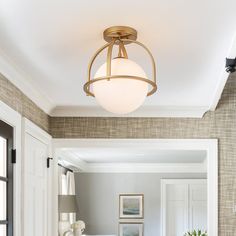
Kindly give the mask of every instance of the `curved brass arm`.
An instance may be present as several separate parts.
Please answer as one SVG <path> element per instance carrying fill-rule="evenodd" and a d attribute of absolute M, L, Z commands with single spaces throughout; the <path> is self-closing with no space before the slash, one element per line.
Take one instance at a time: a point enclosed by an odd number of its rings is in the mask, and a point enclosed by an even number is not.
<path fill-rule="evenodd" d="M 112 41 L 108 47 L 107 56 L 107 61 L 106 70 L 106 74 L 107 76 L 111 76 L 111 67 L 112 53 L 113 47 L 116 41 L 116 39 L 112 40 Z"/>
<path fill-rule="evenodd" d="M 123 42 L 121 42 L 123 41 L 119 39 L 119 53 L 118 57 L 121 57 L 122 56 L 121 53 L 122 52 L 124 58 L 128 59 L 128 55 Z"/>
<path fill-rule="evenodd" d="M 152 64 L 152 68 L 153 80 L 156 85 L 156 66 L 154 58 L 150 50 L 143 44 L 141 42 L 129 39 L 119 39 L 124 42 L 129 42 L 134 43 L 144 48 L 145 50 L 149 55 L 151 59 Z"/>
<path fill-rule="evenodd" d="M 95 53 L 91 59 L 89 63 L 88 70 L 88 83 L 91 79 L 91 70 L 93 63 L 97 57 L 102 51 L 108 47 L 110 47 L 108 46 L 112 43 L 108 43 L 106 44 L 96 51 Z M 87 93 L 85 94 L 89 95 L 91 94 Z M 87 89 L 90 90 L 90 88 Z"/>

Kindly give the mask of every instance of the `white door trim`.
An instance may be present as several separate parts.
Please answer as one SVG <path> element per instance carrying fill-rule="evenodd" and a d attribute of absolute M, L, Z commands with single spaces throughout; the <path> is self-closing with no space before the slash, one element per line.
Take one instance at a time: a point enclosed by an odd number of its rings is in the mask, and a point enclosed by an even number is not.
<path fill-rule="evenodd" d="M 47 145 L 51 145 L 52 137 L 46 132 L 40 128 L 32 122 L 26 118 L 23 118 L 23 122 L 24 132 L 25 132 L 36 138 L 42 142 Z"/>
<path fill-rule="evenodd" d="M 22 118 L 23 122 L 22 123 L 22 138 L 22 146 L 23 152 L 24 154 L 24 149 L 25 143 L 24 145 L 25 139 L 25 134 L 28 134 L 33 137 L 37 139 L 48 147 L 48 157 L 52 157 L 52 137 L 46 132 L 32 122 L 26 118 Z M 52 226 L 53 218 L 53 211 L 51 206 L 53 203 L 53 196 L 57 193 L 53 192 L 53 185 L 52 180 L 54 165 L 53 166 L 53 161 L 51 161 L 51 168 L 48 169 L 47 174 L 47 192 L 48 204 L 49 204 L 47 208 L 47 232 L 49 236 L 55 234 L 56 236 L 56 231 L 53 231 L 53 224 Z M 45 162 L 45 169 L 46 167 L 46 160 Z M 46 156 L 45 159 L 47 158 Z"/>
<path fill-rule="evenodd" d="M 21 206 L 22 200 L 21 183 L 22 179 L 21 172 L 21 153 L 22 155 L 21 148 L 21 115 L 1 101 L 0 102 L 0 119 L 8 124 L 13 127 L 14 130 L 13 145 L 16 150 L 16 156 L 17 160 L 13 167 L 14 172 L 13 181 L 13 213 L 14 217 L 13 228 L 13 232 L 14 236 L 21 236 L 21 227 L 22 223 L 21 210 L 22 212 Z"/>
<path fill-rule="evenodd" d="M 139 148 L 140 146 L 148 148 L 154 148 L 158 150 L 206 150 L 207 154 L 207 172 L 208 204 L 208 236 L 218 236 L 218 139 L 53 139 L 53 149 L 55 161 L 54 162 L 54 168 L 57 173 L 57 159 L 56 152 L 62 148 L 90 147 L 132 147 Z M 58 185 L 56 183 L 57 179 L 54 178 L 54 185 Z M 55 215 L 57 210 L 56 201 L 55 203 Z"/>

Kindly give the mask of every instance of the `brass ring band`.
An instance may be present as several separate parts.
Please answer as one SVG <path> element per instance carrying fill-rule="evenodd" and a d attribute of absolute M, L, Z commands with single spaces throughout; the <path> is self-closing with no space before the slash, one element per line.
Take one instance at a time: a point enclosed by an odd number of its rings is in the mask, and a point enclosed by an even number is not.
<path fill-rule="evenodd" d="M 104 80 L 121 79 L 132 79 L 142 81 L 147 83 L 151 85 L 152 87 L 152 88 L 147 94 L 147 96 L 149 96 L 156 92 L 157 88 L 157 87 L 156 83 L 148 79 L 142 77 L 126 75 L 114 75 L 112 76 L 106 76 L 97 78 L 90 80 L 84 84 L 84 91 L 85 91 L 87 95 L 95 97 L 95 96 L 90 90 L 90 85 L 96 82 Z"/>

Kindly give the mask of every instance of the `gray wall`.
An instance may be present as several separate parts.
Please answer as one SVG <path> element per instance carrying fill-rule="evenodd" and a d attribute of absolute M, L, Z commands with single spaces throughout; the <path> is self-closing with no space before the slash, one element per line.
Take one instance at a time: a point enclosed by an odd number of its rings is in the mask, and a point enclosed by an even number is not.
<path fill-rule="evenodd" d="M 77 218 L 84 221 L 86 224 L 86 234 L 111 234 L 117 234 L 118 230 L 119 214 L 119 194 L 124 193 L 144 193 L 144 236 L 160 236 L 160 182 L 161 178 L 206 178 L 206 174 L 163 174 L 151 173 L 149 174 L 139 173 L 77 173 L 75 176 L 76 191 L 79 210 L 77 214 Z"/>

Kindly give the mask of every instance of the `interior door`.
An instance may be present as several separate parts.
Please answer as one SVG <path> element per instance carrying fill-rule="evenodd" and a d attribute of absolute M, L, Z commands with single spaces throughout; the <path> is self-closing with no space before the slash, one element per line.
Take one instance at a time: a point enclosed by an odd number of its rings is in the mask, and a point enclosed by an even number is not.
<path fill-rule="evenodd" d="M 46 164 L 48 155 L 48 146 L 43 142 L 27 133 L 25 135 L 25 144 L 24 167 L 24 210 L 24 236 L 47 236 L 47 168 Z"/>
<path fill-rule="evenodd" d="M 162 185 L 162 214 L 163 218 L 162 223 L 163 233 L 162 231 L 162 236 L 182 236 L 188 231 L 196 230 L 200 229 L 204 231 L 207 230 L 207 180 L 203 179 L 170 179 L 168 180 L 163 180 Z"/>
<path fill-rule="evenodd" d="M 186 184 L 168 184 L 166 188 L 166 210 L 167 208 L 166 215 L 166 235 L 169 236 L 183 236 L 183 234 L 188 228 L 188 197 L 188 189 Z"/>
<path fill-rule="evenodd" d="M 207 184 L 204 179 L 201 184 L 193 184 L 189 185 L 189 228 L 192 229 L 197 229 L 206 230 L 207 228 Z"/>

